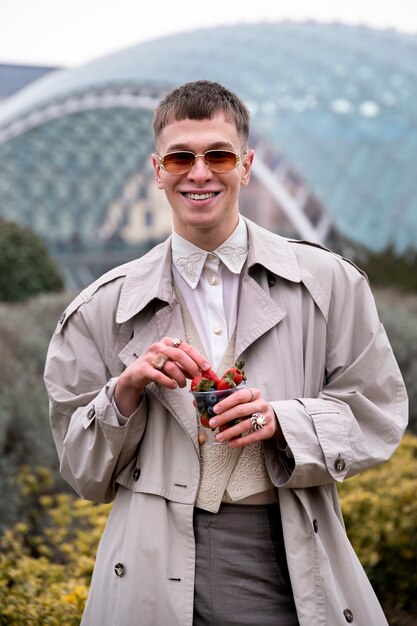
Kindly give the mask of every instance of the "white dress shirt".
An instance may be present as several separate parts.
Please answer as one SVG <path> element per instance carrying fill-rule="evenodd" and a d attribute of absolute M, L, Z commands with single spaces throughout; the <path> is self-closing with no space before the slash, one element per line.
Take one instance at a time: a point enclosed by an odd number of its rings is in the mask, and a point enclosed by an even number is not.
<path fill-rule="evenodd" d="M 240 216 L 237 227 L 227 240 L 211 252 L 201 249 L 174 232 L 172 240 L 172 264 L 174 281 L 184 299 L 211 364 L 214 370 L 220 365 L 236 326 L 240 275 L 248 253 L 248 238 L 246 225 Z"/>

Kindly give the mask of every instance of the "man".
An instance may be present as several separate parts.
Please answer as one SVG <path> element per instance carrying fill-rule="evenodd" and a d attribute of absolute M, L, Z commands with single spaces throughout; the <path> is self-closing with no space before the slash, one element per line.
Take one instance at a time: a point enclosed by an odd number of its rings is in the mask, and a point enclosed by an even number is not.
<path fill-rule="evenodd" d="M 247 109 L 237 96 L 218 84 L 199 80 L 174 90 L 159 104 L 154 117 L 156 151 L 152 157 L 157 186 L 165 192 L 172 209 L 174 235 L 140 259 L 113 270 L 85 290 L 62 315 L 48 353 L 45 376 L 51 403 L 51 423 L 64 477 L 80 496 L 100 502 L 115 501 L 99 548 L 89 596 L 82 624 L 91 626 L 234 625 L 339 626 L 349 623 L 365 626 L 386 624 L 381 608 L 345 534 L 335 484 L 388 458 L 397 446 L 407 422 L 407 394 L 364 276 L 349 262 L 317 246 L 286 240 L 240 217 L 237 199 L 242 185 L 248 184 L 254 153 L 248 148 L 249 120 Z M 219 373 L 240 358 L 245 361 L 247 386 L 218 403 L 209 428 L 198 425 L 187 380 L 212 367 Z M 234 424 L 219 433 L 219 425 Z M 207 445 L 210 438 L 224 445 Z"/>

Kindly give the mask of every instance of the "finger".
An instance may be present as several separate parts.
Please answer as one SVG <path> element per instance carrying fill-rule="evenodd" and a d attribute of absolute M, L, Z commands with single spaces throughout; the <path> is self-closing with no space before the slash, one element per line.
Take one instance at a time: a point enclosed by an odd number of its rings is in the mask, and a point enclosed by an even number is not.
<path fill-rule="evenodd" d="M 150 355 L 140 357 L 134 362 L 127 367 L 122 376 L 128 380 L 128 385 L 136 389 L 143 390 L 150 382 L 154 382 L 168 388 L 173 389 L 177 388 L 177 382 L 166 375 L 163 371 L 156 368 L 150 363 Z"/>
<path fill-rule="evenodd" d="M 264 428 L 256 431 L 252 430 L 250 420 L 249 418 L 244 426 L 246 430 L 238 437 L 233 437 L 228 440 L 229 447 L 233 448 L 238 447 L 242 447 L 264 440 L 270 439 L 274 436 L 275 430 L 274 424 L 272 420 L 267 423 Z"/>
<path fill-rule="evenodd" d="M 266 425 L 254 432 L 251 421 L 252 415 L 242 419 L 236 424 L 232 425 L 221 432 L 215 438 L 220 442 L 229 443 L 231 447 L 242 447 L 261 440 L 268 439 L 274 436 L 276 427 L 275 422 L 275 416 L 267 403 L 263 403 L 264 409 L 262 413 L 266 420 Z M 225 423 L 224 421 L 226 414 L 222 414 L 219 418 L 213 418 L 223 422 L 219 426 L 220 430 Z M 212 426 L 212 420 L 210 420 L 210 426 Z"/>
<path fill-rule="evenodd" d="M 162 369 L 158 369 L 153 366 L 149 361 L 145 361 L 142 365 L 141 370 L 141 376 L 147 377 L 147 383 L 152 382 L 171 389 L 175 389 L 178 385 L 179 381 L 172 377 L 166 371 L 169 361 L 166 362 Z"/>
<path fill-rule="evenodd" d="M 182 388 L 186 386 L 187 382 L 188 374 L 178 363 L 168 360 L 165 364 L 163 369 L 163 373 L 167 376 L 176 381 L 178 385 Z"/>
<path fill-rule="evenodd" d="M 151 379 L 156 382 L 165 386 L 167 386 L 166 378 L 174 381 L 181 387 L 186 387 L 186 375 L 181 365 L 171 360 L 168 355 L 161 352 L 158 352 L 156 357 L 151 359 L 150 364 L 151 368 L 163 375 L 161 376 L 151 370 L 150 375 Z M 149 365 L 149 359 L 153 356 L 150 354 L 147 359 L 147 365 Z M 167 350 L 165 346 L 165 353 Z"/>
<path fill-rule="evenodd" d="M 210 365 L 205 356 L 196 350 L 193 346 L 189 344 L 184 341 L 178 344 L 176 339 L 173 339 L 169 337 L 164 337 L 161 341 L 164 345 L 164 347 L 180 351 L 186 354 L 202 369 L 208 369 Z"/>
<path fill-rule="evenodd" d="M 166 337 L 162 341 L 159 350 L 168 356 L 170 360 L 178 364 L 187 378 L 192 378 L 200 372 L 210 368 L 210 364 L 206 357 L 200 353 L 193 347 L 182 341 L 178 347 L 173 347 L 171 338 Z"/>
<path fill-rule="evenodd" d="M 228 443 L 229 448 L 241 448 L 254 443 L 264 440 L 270 439 L 272 436 L 272 431 L 271 431 L 265 427 L 260 435 L 260 431 L 252 432 L 248 434 L 245 434 L 239 437 L 230 439 L 227 443 Z"/>
<path fill-rule="evenodd" d="M 217 414 L 221 414 L 239 405 L 245 406 L 245 408 L 240 410 L 239 418 L 248 413 L 249 411 L 254 412 L 253 403 L 259 401 L 261 395 L 258 389 L 250 388 L 250 394 L 248 388 L 244 388 L 231 394 L 216 404 L 213 410 Z"/>
<path fill-rule="evenodd" d="M 247 391 L 243 390 L 232 394 L 217 404 L 213 409 L 218 420 L 218 424 L 234 419 L 247 417 L 257 411 L 262 412 L 269 410 L 269 405 L 261 398 L 259 390 L 254 390 L 254 402 L 246 402 L 247 398 Z"/>

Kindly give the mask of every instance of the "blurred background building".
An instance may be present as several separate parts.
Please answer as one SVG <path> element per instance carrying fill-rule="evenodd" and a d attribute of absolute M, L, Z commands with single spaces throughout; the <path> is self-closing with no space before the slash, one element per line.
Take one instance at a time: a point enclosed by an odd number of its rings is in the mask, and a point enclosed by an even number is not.
<path fill-rule="evenodd" d="M 256 151 L 251 184 L 242 193 L 241 212 L 260 224 L 281 234 L 323 243 L 348 255 L 356 249 L 382 250 L 390 246 L 400 253 L 417 247 L 417 194 L 416 175 L 417 139 L 417 37 L 396 32 L 335 24 L 281 22 L 217 27 L 174 35 L 134 46 L 70 70 L 0 65 L 0 216 L 32 227 L 48 244 L 65 272 L 68 286 L 81 286 L 109 267 L 141 254 L 171 231 L 170 212 L 162 193 L 154 186 L 150 155 L 153 150 L 151 123 L 154 106 L 167 91 L 183 82 L 202 78 L 219 81 L 237 92 L 249 105 L 252 115 L 251 145 Z"/>

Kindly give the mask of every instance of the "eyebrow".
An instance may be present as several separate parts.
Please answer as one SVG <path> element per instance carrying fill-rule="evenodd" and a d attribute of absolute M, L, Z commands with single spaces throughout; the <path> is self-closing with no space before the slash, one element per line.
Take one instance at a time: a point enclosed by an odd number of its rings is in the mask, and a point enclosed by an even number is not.
<path fill-rule="evenodd" d="M 218 149 L 225 149 L 230 150 L 234 152 L 235 148 L 233 144 L 227 141 L 218 141 L 212 143 L 208 145 L 204 151 L 205 152 L 209 150 Z M 182 143 L 171 144 L 167 149 L 167 152 L 180 151 L 189 151 L 194 152 L 190 148 L 188 144 Z"/>

